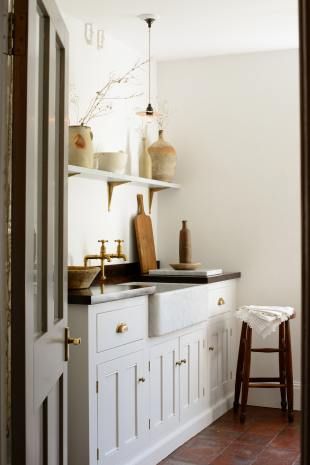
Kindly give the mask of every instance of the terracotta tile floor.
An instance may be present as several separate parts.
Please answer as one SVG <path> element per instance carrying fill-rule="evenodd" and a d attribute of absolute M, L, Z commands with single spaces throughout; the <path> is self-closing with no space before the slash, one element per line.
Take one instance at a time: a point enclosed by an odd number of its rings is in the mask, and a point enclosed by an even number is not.
<path fill-rule="evenodd" d="M 295 420 L 293 424 L 288 424 L 286 417 L 280 410 L 249 406 L 247 412 L 247 419 L 244 425 L 240 424 L 238 415 L 236 415 L 231 410 L 199 434 L 172 453 L 169 457 L 162 461 L 160 465 L 300 465 L 300 413 L 295 411 Z"/>

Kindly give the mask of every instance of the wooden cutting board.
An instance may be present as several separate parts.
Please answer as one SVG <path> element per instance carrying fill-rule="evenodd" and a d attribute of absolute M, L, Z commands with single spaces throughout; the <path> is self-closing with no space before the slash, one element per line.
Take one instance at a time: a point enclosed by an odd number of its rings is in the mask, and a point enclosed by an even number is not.
<path fill-rule="evenodd" d="M 145 214 L 143 202 L 143 197 L 142 193 L 137 195 L 138 209 L 138 213 L 134 220 L 135 229 L 137 245 L 141 270 L 141 272 L 146 273 L 152 269 L 157 269 L 156 257 L 154 239 L 151 218 Z"/>

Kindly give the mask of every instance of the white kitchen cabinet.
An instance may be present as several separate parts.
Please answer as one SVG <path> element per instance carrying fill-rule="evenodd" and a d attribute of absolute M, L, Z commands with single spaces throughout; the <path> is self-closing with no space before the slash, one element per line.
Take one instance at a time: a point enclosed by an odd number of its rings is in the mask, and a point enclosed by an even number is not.
<path fill-rule="evenodd" d="M 233 349 L 232 345 L 233 329 L 233 320 L 228 316 L 209 321 L 207 333 L 207 350 L 208 354 L 207 369 L 207 377 L 209 396 L 209 401 L 211 406 L 216 404 L 224 398 L 226 398 L 233 389 L 233 378 L 232 355 Z"/>
<path fill-rule="evenodd" d="M 183 422 L 199 414 L 206 405 L 206 367 L 207 363 L 206 350 L 206 329 L 205 328 L 190 333 L 180 337 L 180 417 Z"/>
<path fill-rule="evenodd" d="M 170 340 L 156 345 L 150 348 L 149 355 L 149 366 L 150 396 L 149 400 L 150 408 L 150 429 L 152 438 L 158 438 L 162 437 L 178 426 L 179 422 L 179 367 L 177 364 L 179 360 L 179 338 L 174 337 Z"/>
<path fill-rule="evenodd" d="M 98 384 L 97 403 L 98 447 L 98 463 L 104 465 L 116 465 L 124 463 L 140 449 L 148 429 L 147 387 L 144 356 L 144 351 L 141 351 L 97 365 L 97 380 Z"/>
<path fill-rule="evenodd" d="M 225 412 L 232 405 L 233 393 L 233 374 L 235 370 L 234 321 L 232 314 L 235 308 L 235 281 L 227 281 L 208 285 L 205 306 L 205 321 L 159 337 L 148 337 L 148 296 L 143 296 L 124 300 L 93 305 L 69 305 L 69 318 L 71 333 L 82 337 L 82 345 L 72 350 L 69 367 L 69 465 L 155 465 L 184 442 L 192 437 Z M 119 331 L 120 326 L 127 330 Z"/>

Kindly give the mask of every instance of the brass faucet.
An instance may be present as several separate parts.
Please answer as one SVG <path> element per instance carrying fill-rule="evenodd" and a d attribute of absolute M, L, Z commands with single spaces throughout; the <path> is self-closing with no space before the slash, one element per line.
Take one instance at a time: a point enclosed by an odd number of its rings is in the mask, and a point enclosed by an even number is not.
<path fill-rule="evenodd" d="M 84 266 L 87 267 L 88 261 L 91 260 L 100 260 L 100 266 L 101 270 L 100 277 L 101 282 L 102 282 L 106 279 L 104 272 L 104 261 L 106 260 L 109 262 L 111 262 L 112 255 L 107 253 L 105 243 L 109 242 L 107 241 L 109 240 L 100 240 L 97 242 L 101 243 L 100 254 L 98 255 L 86 255 L 84 258 Z"/>
<path fill-rule="evenodd" d="M 114 242 L 118 243 L 117 248 L 116 254 L 110 254 L 110 258 L 124 259 L 122 260 L 127 261 L 127 257 L 123 252 L 123 248 L 122 243 L 124 243 L 124 240 L 115 240 Z"/>

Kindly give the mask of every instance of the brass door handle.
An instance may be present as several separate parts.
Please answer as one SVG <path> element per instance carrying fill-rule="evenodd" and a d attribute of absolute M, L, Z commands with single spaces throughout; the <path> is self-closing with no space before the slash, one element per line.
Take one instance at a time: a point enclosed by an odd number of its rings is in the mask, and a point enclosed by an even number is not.
<path fill-rule="evenodd" d="M 224 298 L 220 297 L 218 300 L 217 305 L 219 305 L 220 306 L 225 304 L 225 302 Z"/>
<path fill-rule="evenodd" d="M 212 347 L 209 347 L 209 351 L 214 351 L 214 347 L 210 346 Z"/>
<path fill-rule="evenodd" d="M 124 333 L 128 331 L 128 325 L 125 323 L 120 323 L 116 328 L 116 332 L 119 333 Z"/>
<path fill-rule="evenodd" d="M 187 363 L 186 359 L 182 359 L 181 362 L 181 364 L 186 364 Z"/>
<path fill-rule="evenodd" d="M 69 328 L 65 328 L 65 361 L 69 361 L 69 347 L 71 344 L 76 346 L 81 344 L 81 339 L 80 337 L 76 338 L 70 337 L 70 335 Z"/>
<path fill-rule="evenodd" d="M 69 337 L 68 340 L 68 344 L 79 345 L 81 344 L 81 338 L 75 338 Z"/>
<path fill-rule="evenodd" d="M 142 377 L 138 379 L 138 382 L 144 383 L 146 381 L 144 377 Z"/>

